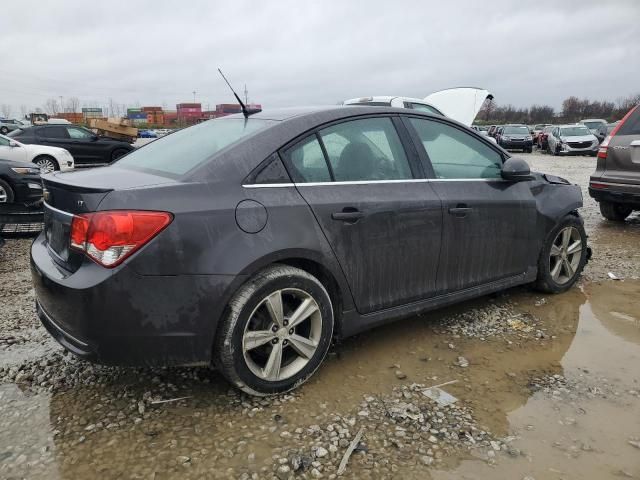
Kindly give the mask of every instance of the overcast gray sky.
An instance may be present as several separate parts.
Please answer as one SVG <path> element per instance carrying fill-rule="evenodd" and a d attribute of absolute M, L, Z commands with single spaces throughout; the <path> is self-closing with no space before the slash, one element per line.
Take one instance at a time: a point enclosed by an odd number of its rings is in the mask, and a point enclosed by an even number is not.
<path fill-rule="evenodd" d="M 640 1 L 589 0 L 512 2 L 508 1 L 269 1 L 110 1 L 104 2 L 60 0 L 55 2 L 22 0 L 3 3 L 0 18 L 0 46 L 3 58 L 0 73 L 0 103 L 11 103 L 17 116 L 21 103 L 31 108 L 43 105 L 48 98 L 77 96 L 83 105 L 105 105 L 110 97 L 122 104 L 163 105 L 174 109 L 176 103 L 192 101 L 195 89 L 197 101 L 212 105 L 234 101 L 216 71 L 219 65 L 238 91 L 247 83 L 250 100 L 271 107 L 335 103 L 346 98 L 368 95 L 399 95 L 422 97 L 434 91 L 453 86 L 481 86 L 493 92 L 498 103 L 525 106 L 535 103 L 558 106 L 568 95 L 611 100 L 640 91 Z"/>

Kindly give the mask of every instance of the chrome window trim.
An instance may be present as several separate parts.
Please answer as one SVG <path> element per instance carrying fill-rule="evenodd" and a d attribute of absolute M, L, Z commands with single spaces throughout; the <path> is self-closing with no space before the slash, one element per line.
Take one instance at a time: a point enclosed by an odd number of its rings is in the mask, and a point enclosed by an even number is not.
<path fill-rule="evenodd" d="M 418 179 L 386 180 L 362 181 L 348 181 L 326 182 L 311 182 L 289 183 L 263 184 L 243 184 L 242 188 L 287 188 L 294 187 L 325 186 L 329 185 L 333 186 L 346 185 L 388 184 L 417 183 L 444 182 L 506 182 L 506 180 L 499 178 L 470 178 L 468 179 Z"/>

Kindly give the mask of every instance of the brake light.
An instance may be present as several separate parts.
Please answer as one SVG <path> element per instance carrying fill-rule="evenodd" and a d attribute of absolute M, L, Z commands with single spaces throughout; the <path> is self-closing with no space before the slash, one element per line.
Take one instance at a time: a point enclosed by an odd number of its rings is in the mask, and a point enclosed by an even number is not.
<path fill-rule="evenodd" d="M 170 213 L 149 211 L 105 211 L 78 215 L 74 216 L 71 224 L 70 243 L 72 248 L 83 252 L 98 264 L 108 268 L 112 268 L 118 265 L 153 238 L 171 222 L 173 217 Z"/>
<path fill-rule="evenodd" d="M 631 108 L 623 118 L 603 141 L 600 145 L 597 155 L 597 158 L 603 159 L 607 159 L 608 150 L 608 146 L 611 140 L 616 134 L 625 122 L 640 105 L 636 105 L 635 107 Z"/>
<path fill-rule="evenodd" d="M 590 182 L 590 184 L 589 186 L 594 189 L 603 189 L 607 188 L 607 185 L 600 183 L 594 182 Z"/>

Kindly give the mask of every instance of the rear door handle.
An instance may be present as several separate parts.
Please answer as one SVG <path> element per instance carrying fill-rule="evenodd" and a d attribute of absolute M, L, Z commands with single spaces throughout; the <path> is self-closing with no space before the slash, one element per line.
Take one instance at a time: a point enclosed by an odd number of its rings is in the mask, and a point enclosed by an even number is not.
<path fill-rule="evenodd" d="M 331 218 L 334 220 L 346 222 L 350 223 L 354 223 L 365 216 L 364 213 L 355 209 L 346 208 L 341 212 L 336 212 L 332 213 Z"/>
<path fill-rule="evenodd" d="M 473 209 L 469 207 L 465 204 L 459 204 L 455 207 L 449 208 L 448 212 L 452 215 L 458 217 L 463 218 L 461 217 L 466 217 Z"/>

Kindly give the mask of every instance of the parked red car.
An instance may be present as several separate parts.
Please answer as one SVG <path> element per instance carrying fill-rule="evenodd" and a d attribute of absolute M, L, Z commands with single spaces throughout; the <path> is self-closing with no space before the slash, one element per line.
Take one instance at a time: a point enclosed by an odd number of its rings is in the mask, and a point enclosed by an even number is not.
<path fill-rule="evenodd" d="M 547 139 L 549 132 L 555 127 L 552 125 L 546 125 L 538 135 L 536 145 L 537 143 L 538 148 L 546 151 L 548 147 L 548 143 Z"/>

